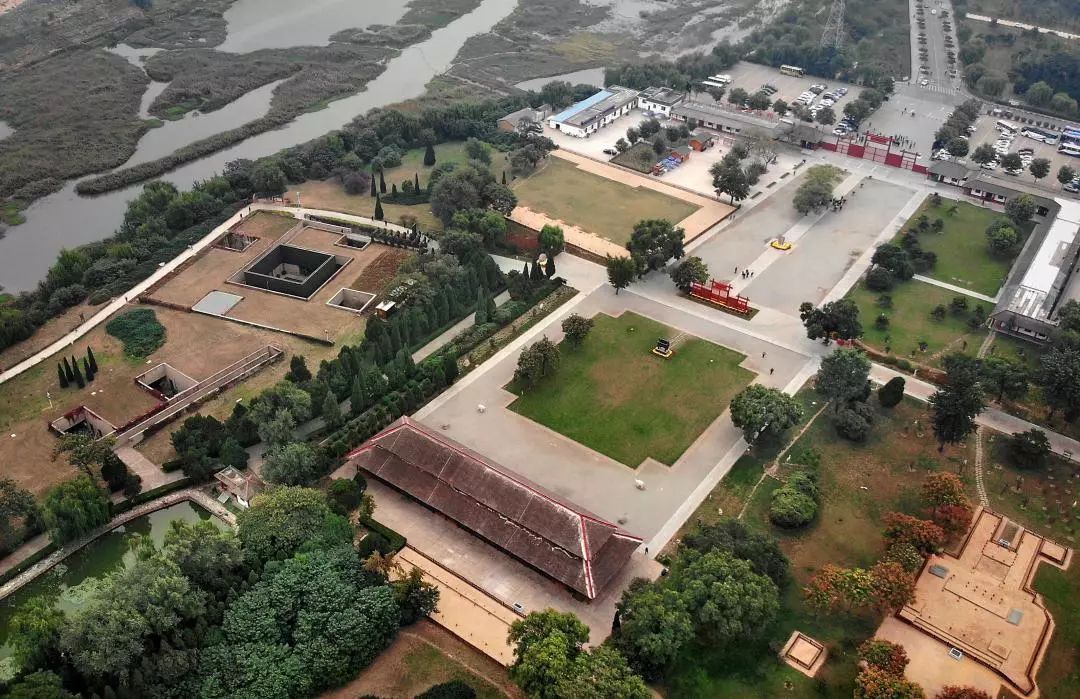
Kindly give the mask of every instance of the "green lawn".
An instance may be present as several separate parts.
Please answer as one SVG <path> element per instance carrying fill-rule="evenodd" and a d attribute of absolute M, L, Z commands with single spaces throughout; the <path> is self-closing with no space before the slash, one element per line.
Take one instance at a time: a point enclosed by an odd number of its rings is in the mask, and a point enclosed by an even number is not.
<path fill-rule="evenodd" d="M 972 355 L 976 353 L 987 332 L 986 327 L 978 326 L 974 331 L 966 323 L 976 305 L 982 305 L 986 314 L 992 310 L 991 304 L 969 298 L 969 312 L 963 315 L 948 313 L 942 321 L 934 320 L 929 313 L 939 304 L 948 307 L 952 299 L 959 294 L 916 280 L 898 283 L 888 294 L 892 297 L 892 308 L 882 308 L 876 303 L 881 293 L 868 290 L 862 281 L 847 296 L 858 304 L 864 332 L 863 341 L 882 351 L 923 364 L 940 367 L 942 357 L 952 352 L 962 351 Z M 875 320 L 882 312 L 890 318 L 889 326 L 882 331 L 875 326 Z M 920 351 L 919 341 L 927 342 L 926 352 Z"/>
<path fill-rule="evenodd" d="M 863 445 L 840 439 L 834 431 L 831 408 L 822 413 L 781 459 L 783 473 L 795 468 L 788 460 L 810 448 L 820 455 L 820 474 L 823 497 L 818 519 L 807 528 L 793 533 L 773 526 L 767 516 L 772 493 L 781 483 L 768 477 L 754 494 L 743 521 L 778 538 L 791 563 L 792 580 L 782 592 L 782 608 L 777 620 L 760 641 L 726 653 L 708 648 L 696 648 L 685 654 L 668 681 L 669 696 L 696 698 L 729 697 L 770 698 L 780 696 L 851 697 L 857 668 L 856 647 L 873 633 L 880 620 L 874 615 L 818 615 L 804 605 L 801 591 L 814 572 L 826 563 L 847 566 L 870 566 L 883 554 L 882 517 L 891 510 L 917 514 L 919 489 L 926 474 L 939 469 L 957 471 L 963 459 L 973 459 L 974 445 L 948 448 L 943 456 L 937 453 L 932 436 L 919 431 L 913 421 L 926 424 L 925 406 L 909 399 L 889 411 L 880 409 L 874 396 L 870 402 L 879 412 L 872 435 Z M 776 660 L 775 651 L 796 628 L 829 646 L 829 659 L 816 680 L 809 680 Z M 715 491 L 729 491 L 732 508 L 741 505 L 748 493 L 746 474 L 732 470 Z M 716 520 L 703 504 L 692 520 Z M 807 406 L 815 395 L 812 389 L 804 389 L 798 397 Z"/>
<path fill-rule="evenodd" d="M 946 225 L 941 233 L 924 232 L 918 235 L 922 248 L 937 254 L 936 266 L 925 275 L 944 282 L 993 297 L 1006 279 L 1013 260 L 996 257 L 990 254 L 985 233 L 991 222 L 1001 214 L 968 203 L 942 199 L 942 206 L 934 208 L 929 196 L 908 221 L 905 230 L 913 225 L 924 213 L 931 223 L 939 217 Z M 954 205 L 958 208 L 953 215 L 946 212 Z"/>
<path fill-rule="evenodd" d="M 754 374 L 738 366 L 746 356 L 700 339 L 689 337 L 678 342 L 674 356 L 666 360 L 650 353 L 658 337 L 673 338 L 679 333 L 655 321 L 628 312 L 616 319 L 602 314 L 595 317 L 595 326 L 580 349 L 561 344 L 561 362 L 557 374 L 542 385 L 523 394 L 512 385 L 506 387 L 519 395 L 509 408 L 617 461 L 635 468 L 648 456 L 671 466 L 715 418 L 726 409 L 732 397 L 752 380 Z"/>
<path fill-rule="evenodd" d="M 644 219 L 666 219 L 676 224 L 699 209 L 695 205 L 650 189 L 633 187 L 581 170 L 574 164 L 556 157 L 550 157 L 545 165 L 535 173 L 514 183 L 514 191 L 521 205 L 621 245 L 629 241 L 634 225 Z"/>

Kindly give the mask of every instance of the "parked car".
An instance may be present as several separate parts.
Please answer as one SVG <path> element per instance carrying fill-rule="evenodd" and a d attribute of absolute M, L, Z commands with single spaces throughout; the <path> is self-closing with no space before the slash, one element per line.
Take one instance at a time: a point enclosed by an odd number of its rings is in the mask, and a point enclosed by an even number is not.
<path fill-rule="evenodd" d="M 604 150 L 603 148 L 603 153 L 607 155 L 614 156 L 618 155 L 618 151 L 616 149 L 612 148 L 605 148 Z"/>

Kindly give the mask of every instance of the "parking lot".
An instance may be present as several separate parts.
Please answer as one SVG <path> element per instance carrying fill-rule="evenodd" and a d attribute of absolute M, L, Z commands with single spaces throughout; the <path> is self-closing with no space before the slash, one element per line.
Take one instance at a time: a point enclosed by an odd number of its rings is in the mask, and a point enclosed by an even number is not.
<path fill-rule="evenodd" d="M 727 89 L 742 88 L 751 94 L 757 91 L 765 84 L 770 84 L 777 88 L 777 92 L 772 96 L 772 100 L 781 99 L 790 104 L 813 84 L 825 84 L 829 90 L 839 87 L 846 87 L 848 91 L 847 95 L 833 107 L 839 118 L 844 104 L 855 99 L 862 91 L 861 87 L 838 81 L 830 81 L 812 76 L 796 77 L 783 74 L 773 67 L 745 62 L 739 62 L 732 68 L 724 72 L 732 77 L 733 81 Z"/>
<path fill-rule="evenodd" d="M 1050 145 L 1017 133 L 1011 144 L 1008 152 L 1016 152 L 1022 149 L 1032 148 L 1034 158 L 1047 158 L 1051 163 L 1050 174 L 1038 182 L 1040 185 L 1060 191 L 1060 185 L 1055 178 L 1060 166 L 1066 165 L 1075 169 L 1080 169 L 1080 159 L 1057 152 L 1057 145 Z M 1000 137 L 995 124 L 1000 118 L 983 114 L 976 123 L 976 131 L 969 141 L 972 150 L 982 143 L 994 144 Z M 1034 183 L 1035 179 L 1026 168 L 1018 176 L 1008 176 L 1000 166 L 992 173 L 1006 180 L 1017 180 L 1027 183 Z M 964 159 L 970 166 L 975 167 L 970 158 Z"/>

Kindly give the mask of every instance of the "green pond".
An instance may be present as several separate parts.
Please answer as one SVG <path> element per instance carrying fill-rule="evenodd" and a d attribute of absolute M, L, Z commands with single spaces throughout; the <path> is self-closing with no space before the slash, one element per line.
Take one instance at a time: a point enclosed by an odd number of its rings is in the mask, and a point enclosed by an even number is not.
<path fill-rule="evenodd" d="M 11 649 L 7 644 L 9 622 L 15 611 L 33 597 L 44 595 L 55 600 L 56 606 L 66 612 L 76 611 L 85 606 L 107 574 L 132 564 L 134 556 L 129 549 L 129 543 L 135 535 L 149 536 L 155 543 L 161 543 L 172 521 L 196 522 L 207 519 L 222 529 L 228 528 L 226 524 L 198 505 L 185 501 L 140 517 L 114 529 L 50 569 L 0 602 L 0 657 L 0 678 L 10 677 L 15 669 L 10 666 Z"/>

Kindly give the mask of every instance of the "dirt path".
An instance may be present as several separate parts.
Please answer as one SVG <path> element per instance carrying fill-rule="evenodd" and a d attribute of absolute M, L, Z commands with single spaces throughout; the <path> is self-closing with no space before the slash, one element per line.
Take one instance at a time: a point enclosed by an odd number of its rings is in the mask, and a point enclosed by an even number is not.
<path fill-rule="evenodd" d="M 0 0 L 0 15 L 19 6 L 25 0 Z"/>

